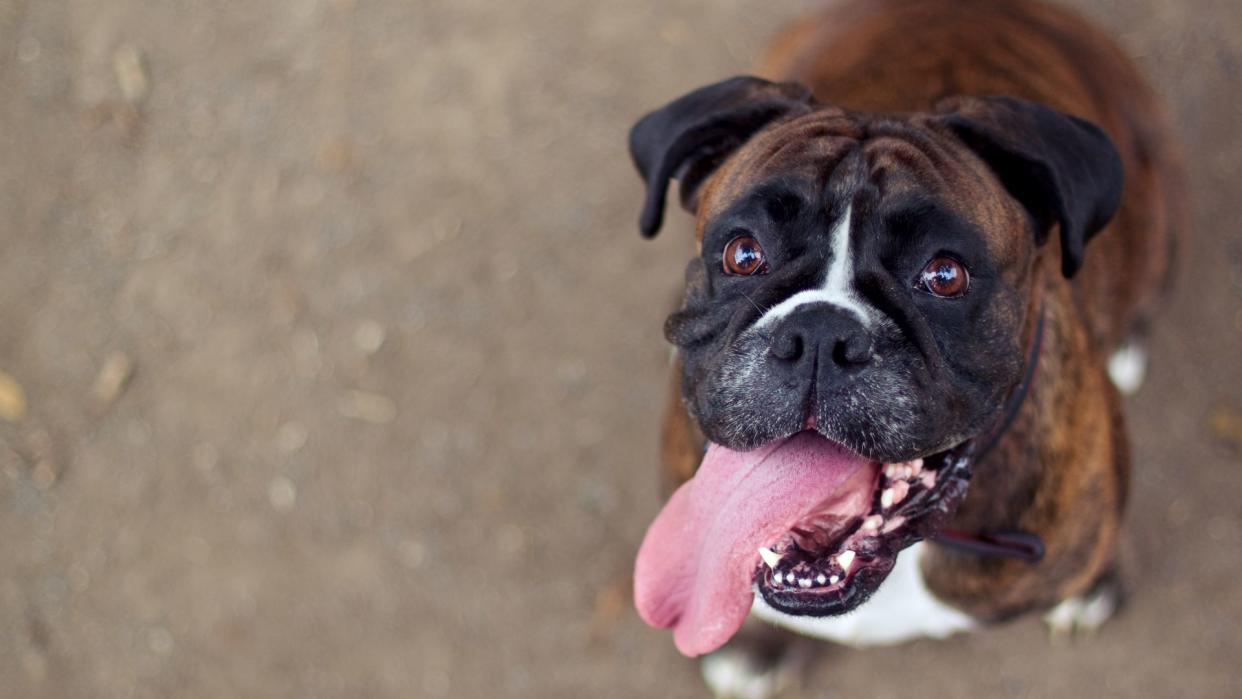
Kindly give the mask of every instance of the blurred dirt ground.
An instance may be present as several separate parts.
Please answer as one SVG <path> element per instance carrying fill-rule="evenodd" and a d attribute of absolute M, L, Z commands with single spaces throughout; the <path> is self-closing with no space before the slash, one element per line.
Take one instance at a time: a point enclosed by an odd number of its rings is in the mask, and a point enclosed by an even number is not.
<path fill-rule="evenodd" d="M 692 87 L 749 69 L 775 28 L 812 4 L 801 0 L 639 0 L 617 3 L 354 0 L 277 0 L 259 3 L 0 0 L 0 695 L 17 697 L 124 696 L 702 697 L 695 666 L 675 654 L 668 634 L 643 627 L 629 608 L 627 582 L 634 549 L 658 506 L 655 439 L 667 354 L 660 332 L 688 250 L 684 217 L 651 244 L 634 229 L 641 191 L 623 147 L 635 117 Z M 1117 36 L 1170 99 L 1188 148 L 1197 198 L 1198 240 L 1175 296 L 1155 333 L 1150 381 L 1128 407 L 1136 449 L 1133 604 L 1094 639 L 1053 646 L 1031 618 L 973 637 L 862 652 L 833 649 L 816 668 L 804 696 L 1236 696 L 1242 692 L 1242 467 L 1242 245 L 1236 221 L 1242 169 L 1242 7 L 1234 0 L 1078 2 Z"/>

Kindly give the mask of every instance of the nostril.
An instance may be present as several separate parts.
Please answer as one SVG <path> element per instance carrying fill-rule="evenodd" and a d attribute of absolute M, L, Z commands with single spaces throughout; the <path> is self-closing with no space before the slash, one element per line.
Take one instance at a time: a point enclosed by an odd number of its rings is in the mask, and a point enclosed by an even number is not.
<path fill-rule="evenodd" d="M 769 350 L 773 356 L 781 360 L 792 361 L 797 359 L 803 354 L 803 338 L 799 333 L 791 332 L 786 332 L 782 333 L 778 333 L 770 345 Z"/>
<path fill-rule="evenodd" d="M 825 304 L 811 304 L 782 320 L 768 339 L 768 353 L 774 359 L 788 364 L 790 369 L 800 369 L 804 364 L 814 366 L 831 363 L 843 369 L 857 369 L 871 362 L 873 355 L 872 338 L 863 325 L 851 314 L 841 312 Z"/>
<path fill-rule="evenodd" d="M 872 355 L 872 348 L 870 342 L 865 338 L 858 336 L 854 336 L 837 341 L 834 346 L 832 356 L 835 363 L 840 366 L 856 366 L 869 363 Z"/>

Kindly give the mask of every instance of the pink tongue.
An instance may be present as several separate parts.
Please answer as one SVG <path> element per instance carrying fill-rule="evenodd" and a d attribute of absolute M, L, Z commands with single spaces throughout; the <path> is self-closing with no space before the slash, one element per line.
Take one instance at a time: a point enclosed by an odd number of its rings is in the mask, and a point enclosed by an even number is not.
<path fill-rule="evenodd" d="M 719 648 L 740 628 L 753 602 L 752 578 L 759 559 L 757 548 L 773 543 L 801 518 L 825 502 L 868 461 L 807 430 L 788 439 L 748 452 L 737 452 L 712 444 L 694 478 L 678 489 L 649 528 L 635 564 L 635 603 L 640 616 L 653 627 L 673 627 L 676 646 L 686 656 L 700 655 Z"/>

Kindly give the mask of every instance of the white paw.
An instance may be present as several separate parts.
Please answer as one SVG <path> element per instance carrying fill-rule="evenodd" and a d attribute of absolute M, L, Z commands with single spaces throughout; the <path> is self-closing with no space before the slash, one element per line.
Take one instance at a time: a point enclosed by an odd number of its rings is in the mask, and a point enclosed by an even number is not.
<path fill-rule="evenodd" d="M 705 683 L 717 699 L 768 699 L 775 696 L 788 685 L 793 672 L 788 663 L 779 660 L 775 663 L 761 659 L 755 654 L 744 649 L 726 647 L 701 658 L 700 667 Z"/>
<path fill-rule="evenodd" d="M 1113 383 L 1121 393 L 1128 395 L 1135 393 L 1141 386 L 1145 378 L 1147 363 L 1147 354 L 1145 348 L 1132 339 L 1125 343 L 1113 353 L 1108 362 L 1108 373 Z"/>
<path fill-rule="evenodd" d="M 1073 597 L 1063 601 L 1044 615 L 1044 621 L 1048 625 L 1050 634 L 1054 639 L 1083 634 L 1093 634 L 1113 615 L 1118 606 L 1118 596 L 1116 590 L 1111 586 L 1106 585 L 1090 595 Z"/>

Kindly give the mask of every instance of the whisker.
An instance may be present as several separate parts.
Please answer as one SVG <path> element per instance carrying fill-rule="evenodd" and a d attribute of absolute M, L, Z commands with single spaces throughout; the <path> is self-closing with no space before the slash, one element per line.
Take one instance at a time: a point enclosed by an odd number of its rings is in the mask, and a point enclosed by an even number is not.
<path fill-rule="evenodd" d="M 747 294 L 743 291 L 740 292 L 743 296 L 747 300 L 754 306 L 759 313 L 761 318 L 768 310 L 762 308 Z"/>

